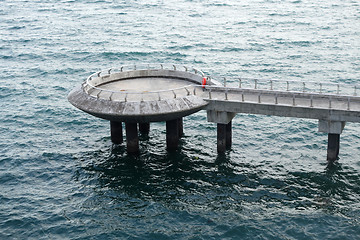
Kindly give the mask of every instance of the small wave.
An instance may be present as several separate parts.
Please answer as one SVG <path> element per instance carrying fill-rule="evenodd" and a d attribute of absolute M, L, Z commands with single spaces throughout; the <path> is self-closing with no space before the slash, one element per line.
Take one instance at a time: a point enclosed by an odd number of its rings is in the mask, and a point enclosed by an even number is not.
<path fill-rule="evenodd" d="M 10 27 L 7 29 L 11 31 L 23 29 L 27 27 L 25 26 L 13 26 L 11 27 Z"/>
<path fill-rule="evenodd" d="M 316 41 L 302 40 L 296 40 L 292 41 L 277 41 L 277 44 L 282 45 L 290 46 L 301 47 L 309 47 L 315 44 L 316 44 L 320 43 Z"/>

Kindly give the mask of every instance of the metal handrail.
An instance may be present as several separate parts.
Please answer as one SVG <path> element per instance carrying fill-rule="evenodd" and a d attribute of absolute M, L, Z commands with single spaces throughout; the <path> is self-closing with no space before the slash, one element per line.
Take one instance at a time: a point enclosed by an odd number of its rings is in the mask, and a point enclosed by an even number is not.
<path fill-rule="evenodd" d="M 213 77 L 213 79 L 222 79 L 223 86 L 227 86 L 229 84 L 238 82 L 237 86 L 240 88 L 244 88 L 244 85 L 250 86 L 254 89 L 259 89 L 265 84 L 267 90 L 275 90 L 275 84 L 284 84 L 286 91 L 291 91 L 291 89 L 301 89 L 301 92 L 320 92 L 318 93 L 327 92 L 333 92 L 337 95 L 344 95 L 340 92 L 347 92 L 348 96 L 351 91 L 351 95 L 356 96 L 358 95 L 358 89 L 360 89 L 360 86 L 354 85 L 349 85 L 336 83 L 326 82 L 307 81 L 291 80 L 266 79 L 257 78 L 237 77 L 238 78 L 233 77 L 229 79 L 225 77 Z M 328 87 L 332 87 L 332 90 L 328 89 Z"/>
<path fill-rule="evenodd" d="M 273 94 L 271 93 L 279 94 L 284 93 L 282 94 L 287 94 L 289 93 L 294 94 L 300 96 L 309 96 L 313 95 L 314 96 L 325 97 L 325 98 L 329 96 L 336 98 L 338 98 L 349 97 L 353 99 L 360 100 L 360 95 L 346 95 L 330 93 L 317 92 L 313 92 L 293 91 L 287 91 L 275 90 L 248 88 L 227 87 L 219 86 L 207 86 L 206 85 L 205 90 L 210 90 L 210 91 L 218 89 L 228 93 L 232 90 L 239 92 L 240 91 L 244 92 L 248 91 L 249 92 L 253 92 L 255 91 L 260 93 Z"/>

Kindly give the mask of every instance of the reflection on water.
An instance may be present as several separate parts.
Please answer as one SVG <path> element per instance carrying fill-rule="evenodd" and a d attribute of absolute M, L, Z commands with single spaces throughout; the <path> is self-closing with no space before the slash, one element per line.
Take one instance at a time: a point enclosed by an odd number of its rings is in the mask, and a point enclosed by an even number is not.
<path fill-rule="evenodd" d="M 266 222 L 269 218 L 281 226 L 286 226 L 287 218 L 302 214 L 317 213 L 308 222 L 319 221 L 332 221 L 334 216 L 341 216 L 352 220 L 356 203 L 355 198 L 360 195 L 360 190 L 356 183 L 360 181 L 358 174 L 353 172 L 349 169 L 343 169 L 339 163 L 324 168 L 323 172 L 302 172 L 298 171 L 286 172 L 278 166 L 277 171 L 269 170 L 238 158 L 229 151 L 222 155 L 200 157 L 196 154 L 187 153 L 182 150 L 171 152 L 164 151 L 160 153 L 142 152 L 136 156 L 126 154 L 125 146 L 119 145 L 105 151 L 91 152 L 82 157 L 82 166 L 79 170 L 82 179 L 87 179 L 83 184 L 93 189 L 93 193 L 82 203 L 82 208 L 97 215 L 113 228 L 123 227 L 121 221 L 130 222 L 140 222 L 145 232 L 155 226 L 148 225 L 150 217 L 173 230 L 178 227 L 179 233 L 184 234 L 186 228 L 190 225 L 204 225 L 217 229 L 221 233 L 236 236 L 240 232 L 232 233 L 234 226 L 238 226 L 238 221 L 246 221 L 250 228 L 260 224 L 267 228 Z M 269 233 L 271 238 L 279 235 L 273 233 Z M 166 236 L 166 230 L 160 232 Z M 179 225 L 173 225 L 175 220 Z"/>
<path fill-rule="evenodd" d="M 199 207 L 209 209 L 241 209 L 241 203 L 244 201 L 263 205 L 267 207 L 285 207 L 303 210 L 329 206 L 328 210 L 346 205 L 352 198 L 346 195 L 360 192 L 355 183 L 360 180 L 357 174 L 345 171 L 339 163 L 324 168 L 323 172 L 289 172 L 268 170 L 250 163 L 245 163 L 229 152 L 223 155 L 204 157 L 193 156 L 182 151 L 157 153 L 143 152 L 139 155 L 127 155 L 124 146 L 115 146 L 110 150 L 108 156 L 104 151 L 100 157 L 98 152 L 93 153 L 91 162 L 85 166 L 83 174 L 94 176 L 97 180 L 96 189 L 110 189 L 123 194 L 146 201 L 155 201 L 163 203 L 169 207 L 179 206 L 186 207 Z M 335 206 L 331 206 L 332 201 L 336 202 Z"/>

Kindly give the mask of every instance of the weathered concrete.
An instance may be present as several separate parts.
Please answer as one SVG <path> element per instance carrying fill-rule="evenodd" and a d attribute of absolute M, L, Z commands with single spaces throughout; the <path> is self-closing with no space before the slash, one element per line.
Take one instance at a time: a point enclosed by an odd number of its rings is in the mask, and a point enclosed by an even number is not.
<path fill-rule="evenodd" d="M 135 153 L 139 152 L 139 143 L 138 130 L 137 123 L 133 123 L 125 122 L 126 134 L 126 135 L 127 153 Z"/>
<path fill-rule="evenodd" d="M 76 88 L 68 94 L 68 100 L 76 107 L 88 113 L 98 117 L 112 121 L 125 122 L 133 122 L 142 123 L 164 121 L 180 118 L 196 112 L 204 108 L 207 104 L 200 95 L 203 89 L 200 86 L 202 82 L 202 76 L 191 72 L 183 71 L 160 69 L 146 69 L 144 70 L 138 70 L 112 73 L 101 76 L 101 74 L 91 76 L 83 85 Z"/>
<path fill-rule="evenodd" d="M 209 103 L 206 107 L 206 111 L 215 111 L 233 113 L 243 113 L 254 114 L 271 115 L 285 117 L 290 117 L 316 119 L 320 119 L 325 121 L 342 122 L 360 122 L 360 96 L 343 96 L 327 94 L 319 94 L 286 92 L 255 89 L 224 88 L 222 87 L 217 88 L 213 87 L 209 87 L 203 94 L 204 99 Z M 213 113 L 208 113 L 208 120 L 212 122 L 221 122 L 219 117 L 212 118 Z"/>
<path fill-rule="evenodd" d="M 167 149 L 171 151 L 171 150 L 175 150 L 178 148 L 179 140 L 179 120 L 177 119 L 173 120 L 166 121 L 166 139 Z"/>
<path fill-rule="evenodd" d="M 209 110 L 207 112 L 207 121 L 210 122 L 218 123 L 227 124 L 236 116 L 236 113 L 234 112 L 227 112 L 220 109 L 220 106 L 219 109 L 215 110 Z M 207 107 L 208 110 L 209 108 L 211 107 Z"/>
<path fill-rule="evenodd" d="M 122 122 L 110 121 L 110 125 L 111 137 L 112 142 L 116 144 L 121 144 L 123 141 L 123 135 Z"/>
<path fill-rule="evenodd" d="M 339 122 L 360 122 L 360 111 L 354 111 L 326 109 L 321 109 L 306 107 L 269 104 L 264 104 L 234 101 L 216 100 L 206 100 L 210 103 L 206 108 L 206 110 L 211 111 L 219 111 L 237 113 L 259 114 L 264 115 L 269 115 L 285 117 L 307 118 L 312 119 L 320 119 L 328 121 Z"/>
<path fill-rule="evenodd" d="M 318 131 L 321 132 L 335 134 L 341 134 L 345 126 L 346 122 L 335 121 L 331 121 L 321 120 L 320 118 L 318 127 L 319 125 Z"/>
<path fill-rule="evenodd" d="M 76 107 L 94 116 L 112 121 L 127 122 L 136 122 L 140 123 L 147 122 L 160 122 L 183 117 L 194 113 L 203 109 L 208 103 L 201 98 L 193 95 L 157 101 L 120 102 L 94 98 L 86 93 L 81 88 L 77 88 L 69 94 L 69 101 Z"/>

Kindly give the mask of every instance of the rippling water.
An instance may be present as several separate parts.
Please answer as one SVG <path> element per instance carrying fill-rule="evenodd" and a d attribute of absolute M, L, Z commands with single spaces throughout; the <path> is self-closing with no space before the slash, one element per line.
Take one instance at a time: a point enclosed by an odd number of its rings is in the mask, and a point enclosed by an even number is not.
<path fill-rule="evenodd" d="M 170 153 L 165 150 L 165 123 L 152 123 L 150 136 L 141 136 L 140 156 L 127 156 L 124 145 L 111 145 L 108 122 L 88 115 L 72 107 L 66 100 L 67 93 L 93 72 L 111 67 L 142 62 L 182 64 L 199 68 L 211 75 L 251 77 L 358 84 L 360 69 L 360 3 L 355 0 L 310 1 L 304 0 L 268 0 L 220 1 L 182 0 L 106 1 L 0 0 L 0 105 L 1 109 L 0 122 L 0 239 L 7 239 L 239 239 L 358 239 L 360 235 L 360 132 L 358 123 L 348 123 L 341 137 L 340 161 L 333 166 L 327 168 L 326 159 L 327 135 L 317 132 L 317 121 L 310 120 L 239 114 L 233 121 L 233 148 L 223 155 L 216 154 L 216 126 L 206 121 L 206 112 L 200 112 L 184 119 L 185 135 L 177 152 Z"/>

